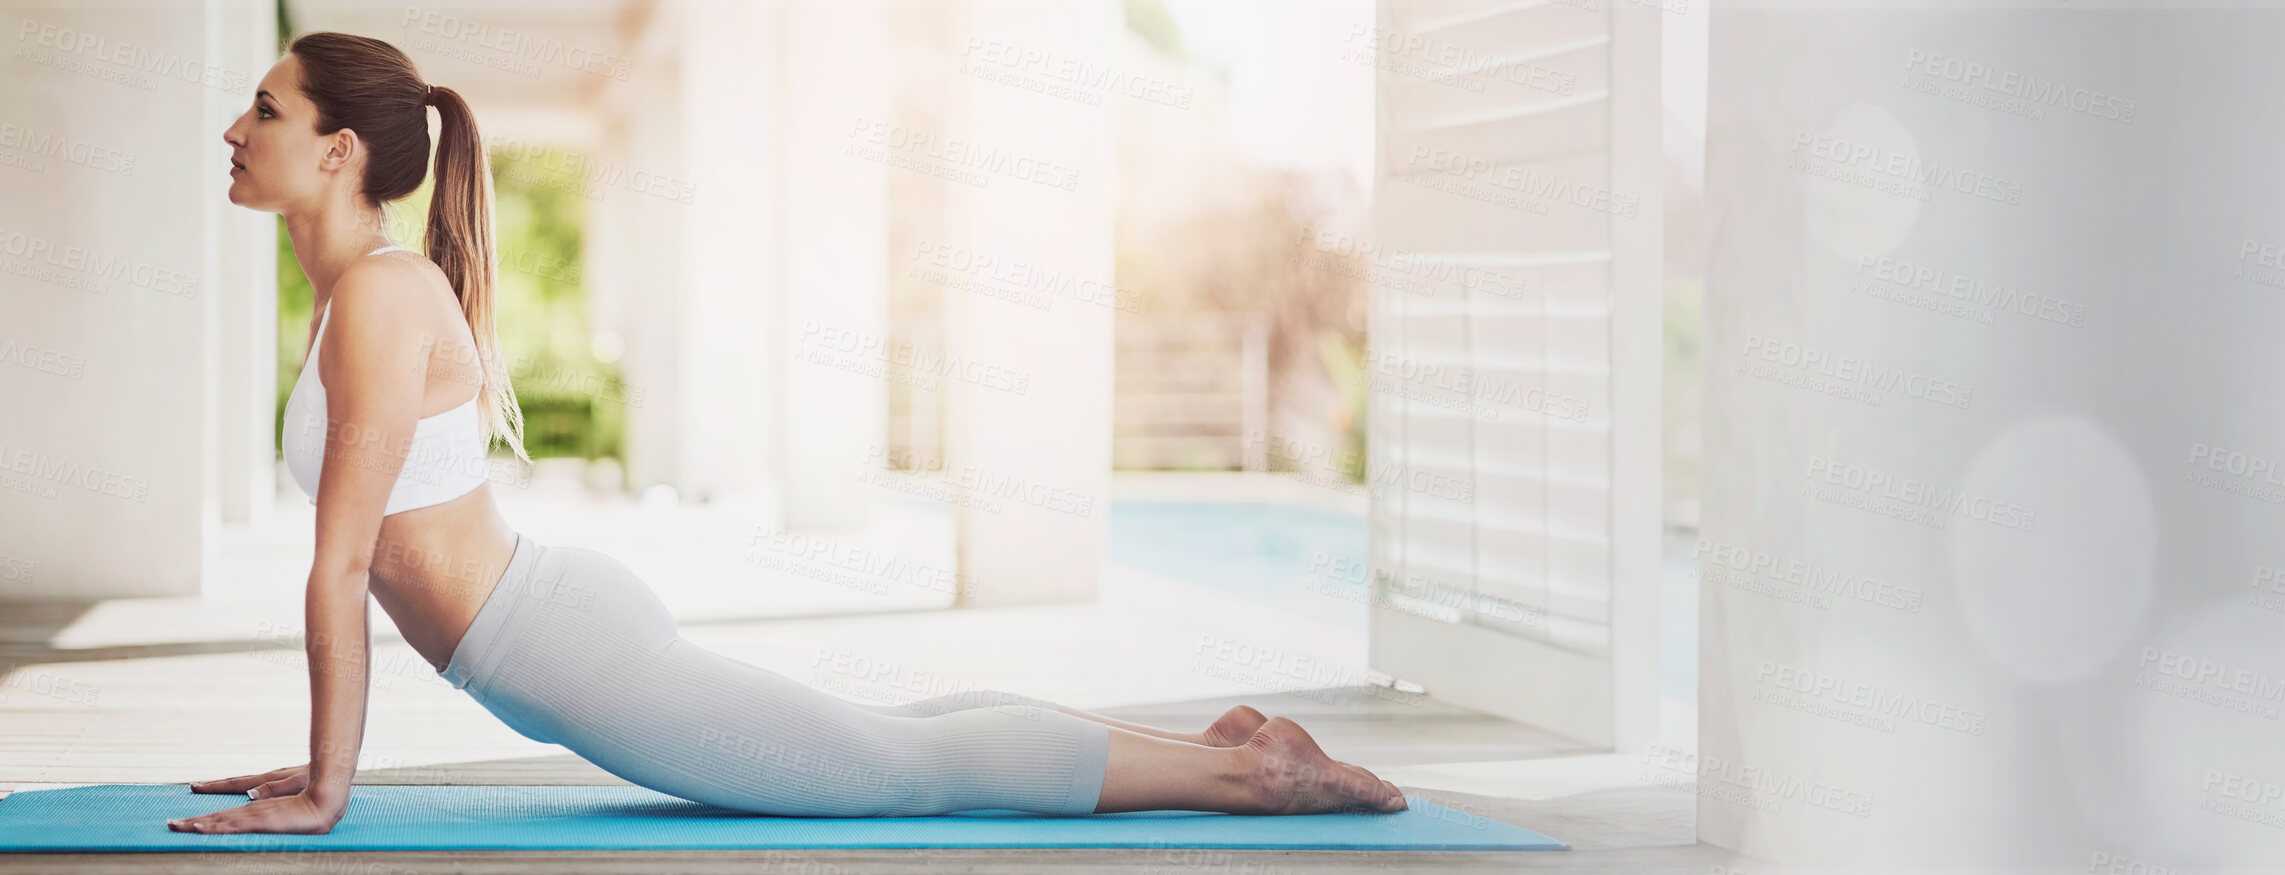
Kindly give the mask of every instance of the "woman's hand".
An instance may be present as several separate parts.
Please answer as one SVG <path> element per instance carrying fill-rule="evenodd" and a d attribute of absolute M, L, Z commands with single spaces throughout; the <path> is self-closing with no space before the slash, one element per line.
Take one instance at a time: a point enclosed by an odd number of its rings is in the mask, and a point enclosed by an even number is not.
<path fill-rule="evenodd" d="M 306 763 L 255 775 L 193 783 L 189 785 L 193 793 L 243 793 L 254 799 L 261 799 L 298 794 L 308 786 L 310 766 Z"/>
<path fill-rule="evenodd" d="M 196 817 L 168 820 L 168 828 L 173 831 L 208 834 L 259 833 L 326 834 L 338 823 L 345 809 L 345 802 L 339 807 L 324 806 L 311 795 L 297 794 L 260 799 L 239 807 Z"/>

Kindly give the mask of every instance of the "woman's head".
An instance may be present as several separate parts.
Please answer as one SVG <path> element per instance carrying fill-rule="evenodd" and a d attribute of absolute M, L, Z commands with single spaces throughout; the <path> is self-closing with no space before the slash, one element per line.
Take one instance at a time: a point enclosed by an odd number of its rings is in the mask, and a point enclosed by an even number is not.
<path fill-rule="evenodd" d="M 415 192 L 427 176 L 431 142 L 426 110 L 433 104 L 440 115 L 424 250 L 448 278 L 472 329 L 485 374 L 479 400 L 487 437 L 503 438 L 520 458 L 527 458 L 521 440 L 522 417 L 498 354 L 493 305 L 497 273 L 493 245 L 492 186 L 481 139 L 470 106 L 452 89 L 427 83 L 403 53 L 385 41 L 343 33 L 317 32 L 296 37 L 285 56 L 263 76 L 252 104 L 223 134 L 233 153 L 232 203 L 294 217 L 345 209 L 356 216 L 380 216 L 382 208 Z"/>
<path fill-rule="evenodd" d="M 301 36 L 261 80 L 253 104 L 224 134 L 240 167 L 229 192 L 233 203 L 264 211 L 290 214 L 327 208 L 329 200 L 348 195 L 362 207 L 375 209 L 412 194 L 426 178 L 431 145 L 427 112 L 431 90 L 407 57 L 386 42 L 352 35 L 320 32 Z"/>

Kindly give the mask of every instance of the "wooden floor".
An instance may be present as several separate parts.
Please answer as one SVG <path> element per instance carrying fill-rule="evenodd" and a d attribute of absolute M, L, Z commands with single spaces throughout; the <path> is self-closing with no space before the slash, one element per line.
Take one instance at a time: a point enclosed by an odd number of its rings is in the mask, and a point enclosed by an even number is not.
<path fill-rule="evenodd" d="M 1068 849 L 600 852 L 519 851 L 29 854 L 0 859 L 7 873 L 223 872 L 240 873 L 310 871 L 364 875 L 442 872 L 767 872 L 812 875 L 879 872 L 1210 873 L 1225 875 L 1370 871 L 1691 873 L 1772 869 L 1692 841 L 1694 801 L 1688 791 L 1642 784 L 1562 795 L 1465 793 L 1406 784 L 1408 794 L 1559 837 L 1575 848 L 1567 852 L 1334 852 Z M 50 642 L 92 606 L 49 603 L 1 610 L 0 614 L 0 796 L 26 783 L 173 783 L 253 772 L 290 764 L 273 758 L 306 746 L 307 700 L 299 648 L 265 634 L 237 640 L 152 641 L 58 648 Z M 376 681 L 358 784 L 623 784 L 619 779 L 558 748 L 533 744 L 500 726 L 463 694 L 445 685 L 397 639 L 376 641 Z M 1580 752 L 1576 745 L 1532 728 L 1435 702 L 1397 702 L 1364 688 L 1187 700 L 1099 710 L 1122 720 L 1186 729 L 1201 728 L 1230 705 L 1242 702 L 1300 721 L 1328 751 L 1390 777 L 1429 764 L 1528 761 Z M 792 640 L 807 621 L 779 619 L 711 628 L 721 641 Z"/>

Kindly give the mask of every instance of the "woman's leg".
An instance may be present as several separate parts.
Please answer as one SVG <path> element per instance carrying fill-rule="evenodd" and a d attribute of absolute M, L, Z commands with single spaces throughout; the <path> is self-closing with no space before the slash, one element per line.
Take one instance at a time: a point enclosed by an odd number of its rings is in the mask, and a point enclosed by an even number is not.
<path fill-rule="evenodd" d="M 857 706 L 816 687 L 677 638 L 656 652 L 587 657 L 572 647 L 551 648 L 562 655 L 530 665 L 535 673 L 515 685 L 534 697 L 554 692 L 564 697 L 548 706 L 555 742 L 633 784 L 715 806 L 772 815 L 839 817 L 925 816 L 980 809 L 1007 809 L 1047 814 L 1084 815 L 1095 811 L 1107 759 L 1111 728 L 1048 709 L 1016 705 L 972 708 L 926 717 L 898 718 Z"/>
<path fill-rule="evenodd" d="M 895 705 L 881 705 L 854 702 L 850 704 L 879 713 L 902 717 L 926 717 L 961 710 L 1007 704 L 1016 704 L 1047 708 L 1112 727 L 1157 738 L 1215 747 L 1234 747 L 1242 744 L 1267 721 L 1267 717 L 1250 706 L 1239 705 L 1228 710 L 1203 731 L 1187 733 L 1128 722 L 1043 700 L 995 690 L 971 690 Z"/>
<path fill-rule="evenodd" d="M 790 678 L 678 639 L 656 654 L 550 660 L 519 688 L 561 691 L 579 698 L 550 709 L 556 741 L 619 777 L 666 794 L 727 808 L 786 816 L 925 816 L 984 808 L 1067 815 L 1150 810 L 1183 810 L 1251 814 L 1297 814 L 1347 810 L 1392 812 L 1404 808 L 1400 791 L 1363 770 L 1333 761 L 1293 722 L 1275 717 L 1238 748 L 1209 747 L 1133 733 L 1043 707 L 1013 704 L 955 710 L 933 716 L 900 718 L 861 708 Z"/>
<path fill-rule="evenodd" d="M 1249 814 L 1296 814 L 1335 811 L 1397 811 L 1406 807 L 1399 789 L 1362 768 L 1330 759 L 1296 723 L 1280 718 L 1274 728 L 1250 707 L 1238 706 L 1256 717 L 1252 728 L 1234 745 L 1200 745 L 1171 732 L 1130 724 L 1030 697 L 993 690 L 972 690 L 892 706 L 858 705 L 878 713 L 910 718 L 926 718 L 1011 705 L 1010 713 L 1057 711 L 1112 727 L 1102 783 L 1093 813 L 1163 810 L 1207 811 Z"/>
<path fill-rule="evenodd" d="M 1272 719 L 1241 747 L 1215 748 L 1133 733 L 1047 707 L 1011 703 L 906 719 L 863 707 L 785 676 L 708 650 L 678 636 L 671 615 L 630 569 L 595 550 L 536 550 L 502 603 L 504 622 L 485 640 L 467 688 L 485 707 L 531 737 L 563 746 L 619 777 L 665 794 L 721 807 L 784 816 L 921 816 L 988 808 L 1070 815 L 1163 808 L 1240 813 L 1297 813 L 1363 806 L 1391 812 L 1403 805 L 1394 787 L 1326 757 L 1291 720 Z"/>

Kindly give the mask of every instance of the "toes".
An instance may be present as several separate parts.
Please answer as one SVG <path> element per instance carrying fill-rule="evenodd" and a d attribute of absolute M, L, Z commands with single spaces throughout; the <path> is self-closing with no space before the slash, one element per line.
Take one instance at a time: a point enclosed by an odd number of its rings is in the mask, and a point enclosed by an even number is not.
<path fill-rule="evenodd" d="M 1401 789 L 1392 783 L 1376 779 L 1372 779 L 1360 784 L 1353 784 L 1345 788 L 1351 798 L 1355 799 L 1367 810 L 1379 812 L 1390 812 L 1402 810 L 1407 806 Z"/>
<path fill-rule="evenodd" d="M 1401 788 L 1356 765 L 1331 759 L 1298 726 L 1283 718 L 1271 718 L 1245 745 L 1259 749 L 1265 785 L 1276 788 L 1269 796 L 1282 801 L 1286 813 L 1316 813 L 1341 811 L 1371 813 L 1391 813 L 1409 808 Z"/>
<path fill-rule="evenodd" d="M 1233 708 L 1224 715 L 1224 719 L 1230 719 L 1234 714 L 1237 722 L 1249 732 L 1267 722 L 1267 717 L 1260 711 L 1249 706 L 1240 705 Z"/>
<path fill-rule="evenodd" d="M 1356 765 L 1342 761 L 1333 761 L 1336 765 L 1363 781 L 1369 786 L 1386 787 L 1390 785 L 1368 770 Z"/>
<path fill-rule="evenodd" d="M 1204 734 L 1210 743 L 1220 746 L 1236 746 L 1244 743 L 1260 729 L 1267 720 L 1259 711 L 1248 706 L 1241 705 L 1231 708 L 1213 722 Z"/>

